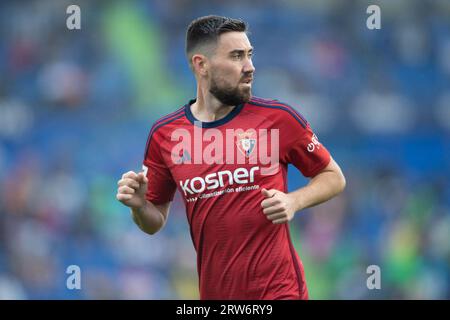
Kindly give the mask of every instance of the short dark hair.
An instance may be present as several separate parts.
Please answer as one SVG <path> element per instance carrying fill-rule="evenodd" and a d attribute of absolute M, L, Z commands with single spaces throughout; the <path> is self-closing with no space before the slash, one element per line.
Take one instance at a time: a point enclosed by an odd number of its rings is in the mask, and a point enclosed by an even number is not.
<path fill-rule="evenodd" d="M 194 51 L 199 45 L 211 43 L 216 43 L 221 34 L 234 31 L 239 32 L 247 32 L 248 26 L 243 20 L 214 15 L 210 15 L 206 16 L 200 17 L 191 22 L 188 27 L 186 35 L 186 55 L 191 65 L 191 58 Z"/>

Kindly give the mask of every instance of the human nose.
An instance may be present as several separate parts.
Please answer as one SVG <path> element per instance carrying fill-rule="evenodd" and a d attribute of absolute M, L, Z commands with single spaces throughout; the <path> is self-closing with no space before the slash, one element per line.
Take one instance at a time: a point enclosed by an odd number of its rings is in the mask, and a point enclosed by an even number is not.
<path fill-rule="evenodd" d="M 253 73 L 255 71 L 255 67 L 254 66 L 251 58 L 247 58 L 245 63 L 243 67 L 243 72 L 246 73 Z"/>

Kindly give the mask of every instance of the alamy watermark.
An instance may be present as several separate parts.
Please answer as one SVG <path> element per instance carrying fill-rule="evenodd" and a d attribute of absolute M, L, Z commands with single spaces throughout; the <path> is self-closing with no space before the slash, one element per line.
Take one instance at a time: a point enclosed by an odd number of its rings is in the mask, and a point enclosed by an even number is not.
<path fill-rule="evenodd" d="M 377 29 L 377 30 L 381 29 L 381 10 L 379 6 L 377 5 L 371 5 L 367 7 L 366 13 L 371 15 L 366 19 L 366 25 L 369 30 L 372 30 Z"/>
<path fill-rule="evenodd" d="M 279 161 L 279 129 L 248 129 L 244 131 L 243 129 L 226 129 L 225 134 L 221 131 L 215 128 L 201 129 L 201 122 L 196 122 L 192 134 L 189 130 L 181 128 L 174 130 L 171 135 L 171 141 L 176 142 L 171 151 L 171 159 L 173 164 L 251 164 L 269 165 L 261 168 L 261 175 L 269 175 L 278 171 Z"/>
<path fill-rule="evenodd" d="M 371 265 L 367 267 L 366 272 L 366 273 L 370 275 L 367 279 L 366 281 L 366 285 L 369 290 L 373 290 L 375 289 L 380 290 L 381 288 L 381 270 L 379 266 L 377 265 Z"/>
<path fill-rule="evenodd" d="M 81 288 L 81 270 L 79 266 L 77 265 L 71 265 L 67 267 L 66 272 L 69 275 L 66 280 L 66 285 L 67 289 L 72 290 L 77 289 L 75 290 L 80 290 Z"/>
<path fill-rule="evenodd" d="M 77 5 L 69 5 L 66 10 L 66 14 L 70 14 L 69 15 L 66 20 L 66 25 L 69 30 L 80 30 L 81 28 L 81 10 L 79 6 Z"/>

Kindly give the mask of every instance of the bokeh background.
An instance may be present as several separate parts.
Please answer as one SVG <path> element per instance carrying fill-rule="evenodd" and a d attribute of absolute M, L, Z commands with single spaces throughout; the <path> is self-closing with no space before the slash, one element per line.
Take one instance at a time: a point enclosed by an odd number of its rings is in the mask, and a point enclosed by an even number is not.
<path fill-rule="evenodd" d="M 192 19 L 209 13 L 245 19 L 250 25 L 256 71 L 254 95 L 282 100 L 296 107 L 309 121 L 321 140 L 332 153 L 348 178 L 345 193 L 330 202 L 299 213 L 291 223 L 293 241 L 304 262 L 311 299 L 450 299 L 450 2 L 446 0 L 346 1 L 319 0 L 309 1 L 216 0 L 212 1 L 67 1 L 0 1 L 0 299 L 198 299 L 195 257 L 183 206 L 178 195 L 165 228 L 154 236 L 145 235 L 133 224 L 128 210 L 115 200 L 116 182 L 125 171 L 140 170 L 148 131 L 157 118 L 177 109 L 195 96 L 195 82 L 184 57 L 185 28 Z M 66 29 L 66 7 L 75 3 L 81 7 L 81 31 Z M 368 30 L 366 9 L 372 3 L 381 7 L 382 30 Z M 81 269 L 81 290 L 66 289 L 66 267 L 77 264 Z M 368 290 L 366 267 L 377 264 L 381 269 L 381 290 Z M 289 189 L 297 188 L 308 182 L 292 167 L 289 173 Z"/>

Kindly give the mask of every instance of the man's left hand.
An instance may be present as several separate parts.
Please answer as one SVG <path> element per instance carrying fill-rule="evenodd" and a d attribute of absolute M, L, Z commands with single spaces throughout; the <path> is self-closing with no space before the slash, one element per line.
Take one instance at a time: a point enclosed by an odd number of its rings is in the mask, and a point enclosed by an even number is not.
<path fill-rule="evenodd" d="M 274 224 L 280 224 L 285 223 L 291 220 L 295 214 L 294 201 L 290 195 L 275 189 L 266 190 L 264 187 L 261 191 L 265 199 L 261 203 L 262 209 L 263 207 L 263 212 L 270 221 Z"/>

